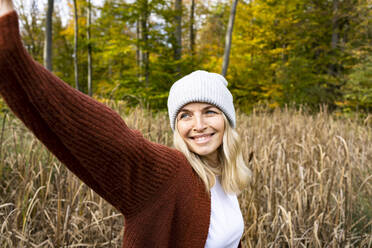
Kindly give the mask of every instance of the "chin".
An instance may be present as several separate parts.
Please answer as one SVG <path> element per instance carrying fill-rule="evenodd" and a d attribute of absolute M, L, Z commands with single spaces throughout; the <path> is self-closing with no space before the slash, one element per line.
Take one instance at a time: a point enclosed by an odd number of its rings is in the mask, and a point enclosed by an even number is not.
<path fill-rule="evenodd" d="M 211 150 L 198 150 L 200 151 L 193 149 L 192 151 L 196 154 L 202 157 L 206 157 L 210 155 L 211 155 L 217 151 L 217 149 Z"/>

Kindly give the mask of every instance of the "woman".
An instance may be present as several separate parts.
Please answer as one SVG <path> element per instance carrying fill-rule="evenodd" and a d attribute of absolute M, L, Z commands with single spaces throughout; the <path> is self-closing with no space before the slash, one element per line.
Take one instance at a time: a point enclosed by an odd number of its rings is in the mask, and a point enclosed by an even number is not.
<path fill-rule="evenodd" d="M 24 48 L 20 39 L 17 15 L 10 0 L 0 0 L 0 93 L 12 110 L 58 159 L 91 188 L 120 211 L 125 217 L 125 229 L 123 247 L 238 247 L 243 231 L 243 222 L 236 194 L 244 188 L 248 182 L 249 172 L 243 161 L 237 134 L 234 130 L 235 124 L 235 113 L 231 94 L 228 90 L 226 81 L 221 75 L 200 71 L 195 72 L 177 81 L 171 88 L 168 101 L 168 108 L 177 150 L 150 142 L 137 131 L 129 129 L 117 113 L 67 85 L 32 59 Z"/>

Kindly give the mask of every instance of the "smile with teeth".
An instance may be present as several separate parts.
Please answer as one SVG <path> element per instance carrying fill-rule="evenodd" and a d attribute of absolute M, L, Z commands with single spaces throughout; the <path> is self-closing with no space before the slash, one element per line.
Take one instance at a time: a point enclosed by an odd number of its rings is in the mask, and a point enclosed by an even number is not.
<path fill-rule="evenodd" d="M 190 138 L 194 140 L 196 144 L 197 143 L 205 143 L 209 141 L 213 135 L 214 133 L 210 134 L 207 134 L 199 135 L 191 137 Z"/>

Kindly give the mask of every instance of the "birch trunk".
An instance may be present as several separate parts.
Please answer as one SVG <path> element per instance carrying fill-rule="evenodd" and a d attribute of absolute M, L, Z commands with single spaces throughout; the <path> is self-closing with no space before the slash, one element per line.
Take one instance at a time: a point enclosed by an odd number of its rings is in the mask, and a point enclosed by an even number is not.
<path fill-rule="evenodd" d="M 176 14 L 175 21 L 175 36 L 176 40 L 174 58 L 175 60 L 179 60 L 181 59 L 182 51 L 182 0 L 175 0 L 175 10 Z M 178 70 L 179 72 L 179 67 Z"/>
<path fill-rule="evenodd" d="M 195 19 L 194 14 L 195 16 L 195 0 L 193 0 L 191 1 L 190 14 L 190 47 L 191 55 L 194 56 L 195 52 L 195 28 L 194 30 Z"/>
<path fill-rule="evenodd" d="M 87 77 L 88 95 L 91 96 L 92 96 L 92 55 L 91 36 L 91 0 L 88 0 L 88 4 L 87 21 L 87 31 L 88 49 L 88 73 Z"/>
<path fill-rule="evenodd" d="M 78 67 L 78 15 L 77 4 L 77 0 L 73 0 L 74 10 L 74 23 L 75 27 L 74 36 L 74 68 L 75 82 L 75 86 L 77 90 L 79 90 Z"/>
<path fill-rule="evenodd" d="M 228 27 L 226 34 L 225 41 L 225 47 L 223 63 L 222 70 L 222 75 L 225 76 L 226 76 L 229 63 L 230 49 L 231 49 L 232 35 L 234 23 L 236 13 L 237 3 L 238 5 L 238 0 L 233 0 L 233 4 L 231 8 L 230 16 L 229 20 Z"/>
<path fill-rule="evenodd" d="M 52 71 L 52 21 L 54 5 L 54 0 L 48 0 L 47 14 L 46 17 L 45 37 L 44 54 L 44 66 L 50 71 Z"/>
<path fill-rule="evenodd" d="M 145 78 L 145 87 L 147 88 L 149 85 L 149 53 L 148 28 L 149 8 L 148 4 L 148 0 L 142 0 L 142 4 L 141 25 L 141 37 L 143 42 L 143 46 L 141 50 L 141 56 L 142 68 L 141 70 Z"/>

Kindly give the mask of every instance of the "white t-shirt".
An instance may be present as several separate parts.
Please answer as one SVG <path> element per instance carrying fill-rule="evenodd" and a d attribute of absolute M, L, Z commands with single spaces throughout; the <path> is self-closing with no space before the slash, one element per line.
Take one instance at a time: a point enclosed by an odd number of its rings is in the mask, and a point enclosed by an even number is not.
<path fill-rule="evenodd" d="M 217 177 L 216 183 L 211 190 L 211 210 L 210 223 L 208 235 L 206 243 L 205 248 L 234 248 L 238 247 L 241 238 L 244 230 L 244 222 L 236 195 L 226 194 L 222 187 L 218 178 Z"/>

